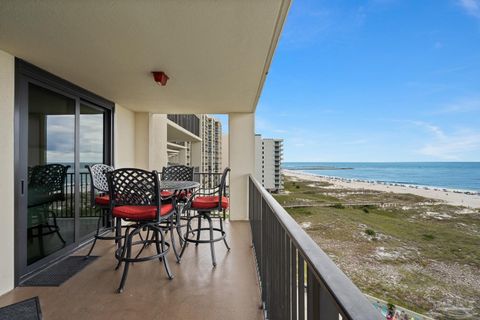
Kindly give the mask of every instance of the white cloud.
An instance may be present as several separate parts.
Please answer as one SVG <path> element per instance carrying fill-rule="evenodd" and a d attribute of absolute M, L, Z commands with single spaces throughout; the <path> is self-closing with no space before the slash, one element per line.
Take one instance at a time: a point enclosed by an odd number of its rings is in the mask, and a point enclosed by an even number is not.
<path fill-rule="evenodd" d="M 418 151 L 420 154 L 432 157 L 438 160 L 461 160 L 465 158 L 465 154 L 473 152 L 476 152 L 480 154 L 480 132 L 472 130 L 465 129 L 453 132 L 448 134 L 438 126 L 426 122 L 418 121 L 413 122 L 413 123 L 423 128 L 431 134 L 431 139 L 422 146 Z"/>
<path fill-rule="evenodd" d="M 477 18 L 480 18 L 480 0 L 459 0 L 458 2 L 460 6 L 464 9 L 466 13 Z"/>

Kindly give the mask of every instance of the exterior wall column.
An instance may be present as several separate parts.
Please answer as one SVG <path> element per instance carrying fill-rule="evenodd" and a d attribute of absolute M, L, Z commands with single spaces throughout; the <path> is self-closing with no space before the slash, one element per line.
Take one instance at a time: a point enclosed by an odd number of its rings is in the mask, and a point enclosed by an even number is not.
<path fill-rule="evenodd" d="M 202 169 L 202 157 L 201 146 L 202 142 L 192 142 L 191 145 L 191 166 L 197 168 L 198 166 L 198 170 L 201 171 Z"/>
<path fill-rule="evenodd" d="M 145 112 L 136 112 L 135 115 L 135 167 L 147 170 L 149 169 L 149 155 L 150 133 L 150 114 Z"/>
<path fill-rule="evenodd" d="M 167 145 L 167 114 L 154 114 L 150 116 L 149 149 L 149 170 L 156 170 L 160 172 L 162 171 L 162 168 L 168 164 Z"/>
<path fill-rule="evenodd" d="M 160 114 L 152 114 L 144 112 L 137 112 L 135 115 L 135 163 L 136 167 L 148 170 L 156 170 L 161 171 L 162 167 L 167 165 L 168 160 L 167 153 L 167 121 L 166 115 Z"/>
<path fill-rule="evenodd" d="M 248 181 L 249 175 L 253 175 L 255 171 L 255 127 L 254 123 L 255 113 L 231 113 L 229 116 L 229 162 L 231 170 L 230 177 L 230 216 L 231 220 L 248 220 Z"/>
<path fill-rule="evenodd" d="M 0 212 L 0 219 L 2 222 L 2 232 L 0 232 L 0 255 L 1 259 L 0 268 L 0 295 L 14 288 L 14 187 L 14 97 L 15 61 L 14 56 L 0 50 L 0 135 L 2 138 L 0 140 L 0 175 L 2 178 L 0 185 L 0 202 L 2 205 Z"/>

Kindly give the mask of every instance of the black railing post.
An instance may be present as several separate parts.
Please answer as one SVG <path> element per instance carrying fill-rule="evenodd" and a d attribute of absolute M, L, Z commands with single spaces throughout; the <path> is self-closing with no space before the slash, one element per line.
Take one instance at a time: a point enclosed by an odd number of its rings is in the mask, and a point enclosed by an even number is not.
<path fill-rule="evenodd" d="M 255 254 L 264 310 L 267 319 L 286 319 L 303 320 L 307 319 L 336 320 L 340 318 L 356 320 L 382 320 L 381 314 L 377 312 L 366 298 L 301 228 L 267 191 L 251 176 L 249 183 L 249 214 L 251 226 L 253 250 Z"/>

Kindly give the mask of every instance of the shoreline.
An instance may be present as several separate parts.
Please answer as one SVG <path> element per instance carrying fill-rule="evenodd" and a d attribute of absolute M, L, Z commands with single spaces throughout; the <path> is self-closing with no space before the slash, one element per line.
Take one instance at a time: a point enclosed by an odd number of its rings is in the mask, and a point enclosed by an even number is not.
<path fill-rule="evenodd" d="M 329 176 L 323 176 L 312 174 L 297 170 L 282 169 L 282 173 L 287 176 L 309 181 L 318 182 L 328 182 L 337 187 L 349 189 L 368 189 L 378 191 L 398 193 L 408 193 L 433 199 L 442 201 L 448 204 L 458 206 L 463 206 L 475 209 L 480 208 L 480 193 L 464 190 L 453 190 L 445 188 L 422 186 L 404 184 L 381 182 L 368 181 Z"/>

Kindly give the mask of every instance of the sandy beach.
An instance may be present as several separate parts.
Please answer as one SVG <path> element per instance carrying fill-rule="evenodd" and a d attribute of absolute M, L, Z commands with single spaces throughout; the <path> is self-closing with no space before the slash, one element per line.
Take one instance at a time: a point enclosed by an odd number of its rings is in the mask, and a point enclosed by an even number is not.
<path fill-rule="evenodd" d="M 467 192 L 428 187 L 388 184 L 379 183 L 338 178 L 334 177 L 319 176 L 305 173 L 300 171 L 283 169 L 282 173 L 287 176 L 309 181 L 328 182 L 332 184 L 334 188 L 359 189 L 366 189 L 386 192 L 401 193 L 408 193 L 433 199 L 443 201 L 448 204 L 458 206 L 463 206 L 471 208 L 480 208 L 480 195 L 476 194 L 470 194 Z"/>

